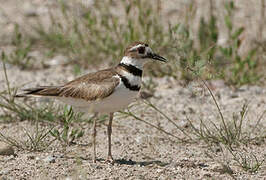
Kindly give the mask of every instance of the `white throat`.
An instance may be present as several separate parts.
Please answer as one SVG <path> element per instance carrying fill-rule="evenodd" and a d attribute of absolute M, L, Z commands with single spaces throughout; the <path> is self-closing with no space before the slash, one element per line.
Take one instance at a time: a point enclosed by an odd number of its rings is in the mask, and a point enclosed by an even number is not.
<path fill-rule="evenodd" d="M 142 70 L 144 65 L 146 62 L 146 60 L 144 59 L 139 60 L 128 56 L 124 56 L 121 61 L 120 63 L 123 63 L 127 65 L 132 65 L 136 67 L 141 70 Z"/>

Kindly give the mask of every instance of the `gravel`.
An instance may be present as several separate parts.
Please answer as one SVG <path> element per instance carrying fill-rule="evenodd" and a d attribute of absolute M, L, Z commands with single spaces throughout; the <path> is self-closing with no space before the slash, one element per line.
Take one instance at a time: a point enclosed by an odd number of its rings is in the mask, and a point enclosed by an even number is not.
<path fill-rule="evenodd" d="M 23 178 L 30 179 L 42 179 L 48 177 L 52 179 L 162 179 L 178 179 L 182 178 L 189 179 L 204 179 L 208 178 L 221 179 L 228 179 L 232 177 L 225 173 L 221 164 L 227 157 L 230 164 L 230 168 L 236 178 L 259 179 L 266 173 L 264 165 L 255 175 L 244 171 L 228 156 L 223 155 L 225 150 L 217 146 L 212 148 L 216 158 L 212 160 L 205 152 L 210 149 L 201 141 L 192 144 L 188 143 L 179 143 L 174 139 L 143 123 L 130 118 L 122 118 L 117 112 L 113 125 L 113 136 L 112 141 L 113 155 L 116 161 L 114 165 L 104 163 L 107 150 L 106 133 L 106 123 L 99 123 L 97 137 L 97 156 L 99 160 L 96 164 L 92 163 L 92 151 L 91 124 L 73 124 L 73 126 L 82 127 L 85 133 L 83 137 L 77 140 L 75 145 L 66 146 L 56 141 L 46 150 L 39 152 L 31 152 L 15 148 L 17 155 L 1 159 L 0 164 L 1 177 L 15 179 Z M 172 78 L 154 79 L 159 85 L 154 90 L 154 96 L 147 98 L 171 118 L 181 127 L 190 133 L 191 127 L 186 118 L 188 118 L 198 127 L 201 118 L 208 125 L 210 120 L 215 123 L 220 122 L 216 107 L 206 89 L 197 82 L 193 82 L 185 87 L 181 86 Z M 234 114 L 238 114 L 241 110 L 243 103 L 248 102 L 248 112 L 243 125 L 243 131 L 247 131 L 255 125 L 260 115 L 265 111 L 266 97 L 265 87 L 253 86 L 248 86 L 237 89 L 231 89 L 221 83 L 213 89 L 213 94 L 219 94 L 218 101 L 225 119 L 230 121 Z M 26 86 L 42 85 L 60 83 L 74 78 L 70 66 L 54 66 L 37 72 L 22 71 L 14 67 L 8 70 L 9 77 L 11 86 L 19 86 L 28 82 L 33 82 Z M 171 123 L 164 118 L 158 113 L 146 107 L 139 99 L 131 110 L 149 122 L 159 126 L 177 136 L 184 137 L 182 133 Z M 0 124 L 1 132 L 22 142 L 28 140 L 21 128 L 35 131 L 35 126 L 28 121 Z M 266 157 L 265 148 L 265 141 L 261 141 L 259 146 L 253 143 L 239 151 L 243 153 L 251 151 L 261 160 Z M 258 133 L 266 127 L 265 116 L 260 123 Z M 41 105 L 48 102 L 40 99 L 31 99 Z M 0 87 L 5 89 L 4 79 Z M 22 98 L 16 101 L 24 102 Z M 48 128 L 43 123 L 42 128 Z"/>

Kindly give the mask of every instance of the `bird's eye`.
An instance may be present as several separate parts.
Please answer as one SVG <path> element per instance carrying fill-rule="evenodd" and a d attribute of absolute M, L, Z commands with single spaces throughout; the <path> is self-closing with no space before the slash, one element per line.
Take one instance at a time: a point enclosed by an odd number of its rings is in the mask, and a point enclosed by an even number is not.
<path fill-rule="evenodd" d="M 145 50 L 145 47 L 141 47 L 139 48 L 138 49 L 138 53 L 140 54 L 144 54 Z"/>

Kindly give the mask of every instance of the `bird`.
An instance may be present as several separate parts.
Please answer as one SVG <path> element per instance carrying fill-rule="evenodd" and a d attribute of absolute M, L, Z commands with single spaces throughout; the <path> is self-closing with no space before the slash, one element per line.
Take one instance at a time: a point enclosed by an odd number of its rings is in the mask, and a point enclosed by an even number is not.
<path fill-rule="evenodd" d="M 62 85 L 52 86 L 41 86 L 33 88 L 23 89 L 23 94 L 18 94 L 14 97 L 47 97 L 56 99 L 65 103 L 82 112 L 93 113 L 93 134 L 92 132 L 93 140 L 93 162 L 96 163 L 96 121 L 99 114 L 109 114 L 109 122 L 107 126 L 108 146 L 107 157 L 106 161 L 112 163 L 114 162 L 111 150 L 111 145 L 112 123 L 115 112 L 122 110 L 137 98 L 138 93 L 140 92 L 142 80 L 143 68 L 146 63 L 150 61 L 156 61 L 167 62 L 167 59 L 153 52 L 147 43 L 141 42 L 134 42 L 125 49 L 122 59 L 119 64 L 111 68 L 105 69 L 99 71 L 86 74 Z"/>

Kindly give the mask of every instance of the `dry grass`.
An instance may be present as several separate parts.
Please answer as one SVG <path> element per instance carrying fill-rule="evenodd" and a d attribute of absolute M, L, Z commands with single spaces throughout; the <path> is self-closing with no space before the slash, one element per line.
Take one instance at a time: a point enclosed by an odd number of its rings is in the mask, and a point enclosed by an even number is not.
<path fill-rule="evenodd" d="M 230 85 L 240 86 L 244 84 L 253 84 L 258 83 L 264 78 L 264 74 L 260 72 L 260 67 L 266 65 L 263 61 L 264 48 L 263 41 L 255 43 L 248 49 L 244 55 L 240 53 L 242 46 L 241 42 L 245 29 L 244 27 L 237 27 L 234 20 L 237 9 L 232 1 L 223 4 L 225 13 L 223 18 L 217 17 L 213 12 L 208 19 L 202 17 L 200 21 L 197 36 L 191 33 L 194 29 L 190 22 L 193 22 L 196 17 L 188 13 L 188 17 L 185 22 L 166 23 L 166 17 L 162 16 L 161 7 L 161 2 L 152 3 L 149 1 L 143 1 L 138 0 L 131 2 L 119 1 L 114 4 L 111 0 L 106 3 L 96 3 L 93 8 L 82 6 L 80 11 L 76 12 L 75 3 L 59 1 L 58 9 L 49 11 L 49 21 L 45 21 L 40 17 L 36 17 L 34 21 L 25 19 L 28 25 L 27 27 L 16 25 L 11 43 L 15 46 L 14 50 L 6 56 L 6 61 L 12 64 L 15 64 L 24 69 L 34 68 L 34 59 L 28 54 L 33 50 L 41 48 L 44 56 L 50 58 L 58 54 L 63 54 L 69 58 L 67 64 L 75 64 L 75 70 L 77 73 L 80 66 L 86 67 L 89 65 L 101 64 L 104 60 L 112 64 L 117 63 L 117 61 L 123 54 L 124 47 L 134 41 L 146 41 L 157 51 L 167 57 L 170 61 L 167 65 L 159 67 L 155 65 L 151 66 L 149 73 L 158 76 L 171 76 L 189 81 L 193 80 L 194 76 L 185 69 L 189 67 L 197 70 L 200 76 L 206 79 L 222 78 Z M 218 41 L 219 31 L 218 23 L 224 23 L 226 32 L 229 39 L 225 45 L 220 45 Z M 192 2 L 188 4 L 196 11 Z M 119 12 L 114 11 L 117 7 L 121 8 Z M 155 17 L 154 14 L 160 14 Z"/>

